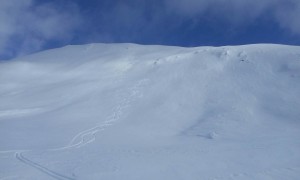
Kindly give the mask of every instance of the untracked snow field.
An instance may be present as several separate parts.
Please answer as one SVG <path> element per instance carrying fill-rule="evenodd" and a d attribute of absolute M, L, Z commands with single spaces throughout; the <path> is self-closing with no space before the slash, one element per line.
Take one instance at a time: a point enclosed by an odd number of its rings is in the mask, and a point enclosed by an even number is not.
<path fill-rule="evenodd" d="M 300 180 L 300 47 L 265 44 L 239 46 L 186 48 L 162 46 L 146 46 L 131 44 L 88 44 L 90 45 L 70 46 L 46 51 L 8 61 L 0 61 L 0 180 L 161 180 Z"/>

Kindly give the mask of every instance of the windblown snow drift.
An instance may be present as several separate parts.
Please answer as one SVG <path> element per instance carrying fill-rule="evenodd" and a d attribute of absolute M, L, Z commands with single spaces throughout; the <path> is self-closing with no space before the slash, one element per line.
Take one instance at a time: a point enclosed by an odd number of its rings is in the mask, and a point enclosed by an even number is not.
<path fill-rule="evenodd" d="M 226 180 L 230 179 L 241 180 L 295 180 L 300 178 L 300 47 L 277 45 L 254 45 L 229 47 L 205 47 L 189 48 L 158 46 L 145 46 L 130 44 L 92 44 L 80 46 L 69 46 L 58 49 L 50 50 L 9 61 L 0 61 L 0 179 L 21 179 L 100 180 L 175 180 L 179 179 L 188 180 Z"/>

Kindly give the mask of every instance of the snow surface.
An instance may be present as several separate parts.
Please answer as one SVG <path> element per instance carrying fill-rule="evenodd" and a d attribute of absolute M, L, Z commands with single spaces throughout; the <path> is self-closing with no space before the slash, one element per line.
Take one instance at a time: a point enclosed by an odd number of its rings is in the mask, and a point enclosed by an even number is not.
<path fill-rule="evenodd" d="M 145 46 L 130 44 L 91 44 L 79 46 L 68 46 L 63 48 L 50 50 L 9 61 L 0 61 L 0 179 L 35 180 L 48 179 L 71 180 L 75 179 L 86 180 L 227 180 L 300 180 L 300 47 L 264 44 L 241 46 L 187 48 L 160 46 Z"/>

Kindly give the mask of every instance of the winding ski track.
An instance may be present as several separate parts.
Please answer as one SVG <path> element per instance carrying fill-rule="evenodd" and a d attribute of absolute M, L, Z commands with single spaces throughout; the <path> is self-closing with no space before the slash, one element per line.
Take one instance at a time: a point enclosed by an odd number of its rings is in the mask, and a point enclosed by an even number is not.
<path fill-rule="evenodd" d="M 142 79 L 133 85 L 132 87 L 128 88 L 129 94 L 124 98 L 120 101 L 114 110 L 111 117 L 108 118 L 104 123 L 91 128 L 80 132 L 72 138 L 72 140 L 65 146 L 59 148 L 51 149 L 45 149 L 45 151 L 59 151 L 82 147 L 96 140 L 96 135 L 99 131 L 103 131 L 107 127 L 113 125 L 113 123 L 119 120 L 125 108 L 128 107 L 131 102 L 140 95 L 140 89 L 147 81 L 146 79 Z M 8 151 L 4 151 L 0 153 L 14 153 L 14 157 L 19 161 L 39 171 L 52 178 L 59 180 L 76 180 L 76 178 L 67 176 L 50 169 L 38 163 L 31 160 L 31 159 L 27 158 L 22 154 L 25 152 L 31 152 L 34 150 L 10 150 Z"/>

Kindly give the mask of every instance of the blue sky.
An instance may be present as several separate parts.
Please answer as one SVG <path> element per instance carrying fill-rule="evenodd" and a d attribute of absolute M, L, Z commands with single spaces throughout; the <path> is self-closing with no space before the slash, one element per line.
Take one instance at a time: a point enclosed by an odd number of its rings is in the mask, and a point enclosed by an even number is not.
<path fill-rule="evenodd" d="M 0 5 L 0 59 L 7 59 L 28 54 L 34 52 L 51 48 L 59 47 L 70 44 L 81 44 L 102 42 L 107 43 L 115 43 L 126 42 L 144 44 L 154 44 L 184 46 L 197 46 L 208 45 L 213 46 L 264 43 L 270 43 L 300 45 L 300 4 L 300 0 L 182 0 L 1 0 Z"/>

